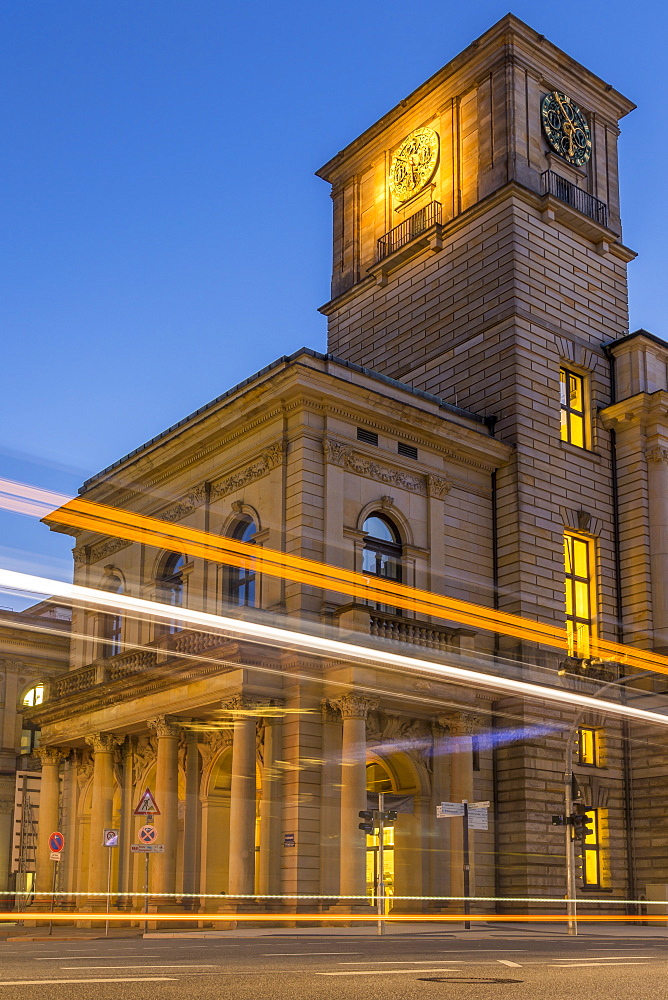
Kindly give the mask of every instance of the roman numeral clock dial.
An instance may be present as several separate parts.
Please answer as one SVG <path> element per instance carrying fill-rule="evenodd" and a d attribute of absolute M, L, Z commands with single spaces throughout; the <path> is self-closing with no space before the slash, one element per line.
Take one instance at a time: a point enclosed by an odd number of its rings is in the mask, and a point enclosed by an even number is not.
<path fill-rule="evenodd" d="M 584 114 L 575 102 L 564 94 L 554 90 L 543 97 L 541 104 L 541 116 L 544 133 L 552 149 L 570 163 L 580 167 L 586 164 L 591 155 L 592 145 L 590 131 Z"/>

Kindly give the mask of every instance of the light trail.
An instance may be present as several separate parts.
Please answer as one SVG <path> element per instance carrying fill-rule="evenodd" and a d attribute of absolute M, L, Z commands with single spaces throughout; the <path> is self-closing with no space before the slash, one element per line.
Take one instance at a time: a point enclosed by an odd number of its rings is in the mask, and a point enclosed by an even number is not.
<path fill-rule="evenodd" d="M 311 656 L 315 654 L 348 662 L 353 661 L 386 666 L 408 672 L 428 673 L 439 678 L 509 694 L 519 695 L 534 700 L 552 702 L 570 708 L 574 706 L 642 722 L 668 727 L 668 716 L 564 690 L 423 659 L 291 630 L 184 608 L 176 609 L 170 605 L 67 583 L 57 580 L 0 569 L 0 589 L 16 592 L 55 596 L 85 607 L 95 606 L 107 609 L 128 611 L 168 621 L 179 620 L 207 630 L 272 646 L 297 650 Z"/>
<path fill-rule="evenodd" d="M 561 650 L 569 649 L 566 628 L 525 620 L 519 616 L 411 587 L 407 585 L 363 574 L 192 528 L 76 497 L 72 498 L 0 478 L 0 508 L 43 518 L 49 524 L 68 526 L 93 531 L 102 535 L 123 538 L 180 553 L 184 551 L 211 561 L 246 569 L 252 567 L 255 571 L 345 594 L 361 601 L 372 600 L 480 629 L 548 645 Z M 592 655 L 642 669 L 652 669 L 668 675 L 668 656 L 593 637 L 591 641 Z"/>
<path fill-rule="evenodd" d="M 100 922 L 119 922 L 134 918 L 140 923 L 147 921 L 157 923 L 169 921 L 184 923 L 205 921 L 214 923 L 223 922 L 250 923 L 255 922 L 272 923 L 293 922 L 342 923 L 376 923 L 380 921 L 387 923 L 447 923 L 467 921 L 478 922 L 532 922 L 541 923 L 552 922 L 563 923 L 571 919 L 568 915 L 548 914 L 415 914 L 381 915 L 374 911 L 371 915 L 351 914 L 307 913 L 289 914 L 265 913 L 246 914 L 205 911 L 197 913 L 147 913 L 136 911 L 117 913 L 101 911 L 77 911 L 65 913 L 23 910 L 19 911 L 0 912 L 0 922 L 14 922 L 26 920 L 44 922 L 74 922 L 88 918 Z M 578 914 L 578 921 L 603 922 L 666 921 L 666 915 L 647 915 L 610 914 L 604 915 Z"/>

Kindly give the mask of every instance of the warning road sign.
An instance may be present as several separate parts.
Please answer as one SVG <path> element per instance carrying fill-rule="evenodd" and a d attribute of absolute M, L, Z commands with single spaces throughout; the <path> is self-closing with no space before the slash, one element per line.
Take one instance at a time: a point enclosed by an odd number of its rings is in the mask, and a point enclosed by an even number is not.
<path fill-rule="evenodd" d="M 137 838 L 140 843 L 149 845 L 155 843 L 157 836 L 157 829 L 151 825 L 144 825 L 139 830 L 137 834 Z"/>
<path fill-rule="evenodd" d="M 146 788 L 140 799 L 138 804 L 134 811 L 134 815 L 160 815 L 160 811 L 154 797 L 149 788 Z"/>
<path fill-rule="evenodd" d="M 64 848 L 64 835 L 60 832 L 56 831 L 51 834 L 48 841 L 49 847 L 52 853 L 59 853 Z"/>

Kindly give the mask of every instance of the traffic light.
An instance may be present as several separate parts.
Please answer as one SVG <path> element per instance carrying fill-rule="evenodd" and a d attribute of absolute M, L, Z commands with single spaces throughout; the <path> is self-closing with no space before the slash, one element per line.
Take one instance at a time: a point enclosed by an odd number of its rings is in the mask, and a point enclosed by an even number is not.
<path fill-rule="evenodd" d="M 569 818 L 573 828 L 575 836 L 583 841 L 594 832 L 594 818 L 590 811 L 587 810 L 585 806 L 576 805 L 576 812 Z"/>
<path fill-rule="evenodd" d="M 372 834 L 374 830 L 374 815 L 373 811 L 363 811 L 358 812 L 359 817 L 365 821 L 358 824 L 359 829 L 369 834 Z"/>

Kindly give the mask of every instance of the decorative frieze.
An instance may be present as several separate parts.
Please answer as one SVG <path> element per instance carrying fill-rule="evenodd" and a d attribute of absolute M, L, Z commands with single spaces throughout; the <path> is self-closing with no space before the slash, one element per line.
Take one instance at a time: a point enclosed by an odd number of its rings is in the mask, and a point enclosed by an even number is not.
<path fill-rule="evenodd" d="M 395 469 L 355 453 L 352 447 L 331 439 L 325 439 L 322 446 L 327 463 L 338 465 L 358 474 L 382 483 L 422 495 L 442 498 L 451 490 L 451 485 L 446 479 L 433 475 L 424 476 L 409 474 L 399 469 Z"/>

